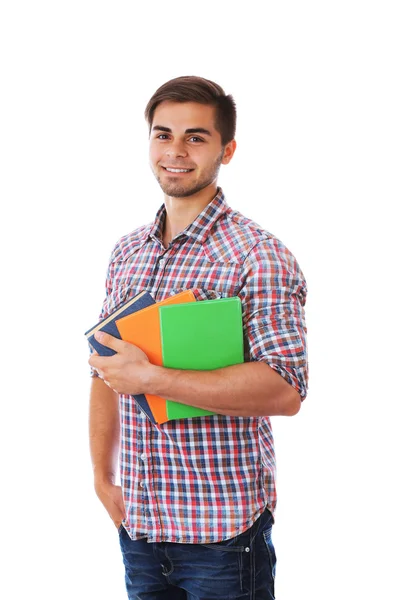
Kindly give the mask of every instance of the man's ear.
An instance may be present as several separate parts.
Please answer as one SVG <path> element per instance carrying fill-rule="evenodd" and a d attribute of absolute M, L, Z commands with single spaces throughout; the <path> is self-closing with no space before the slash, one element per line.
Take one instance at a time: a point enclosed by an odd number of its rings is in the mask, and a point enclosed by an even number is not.
<path fill-rule="evenodd" d="M 234 140 L 229 141 L 229 143 L 225 145 L 224 150 L 222 161 L 222 164 L 228 164 L 231 160 L 235 152 L 237 145 L 235 138 Z"/>

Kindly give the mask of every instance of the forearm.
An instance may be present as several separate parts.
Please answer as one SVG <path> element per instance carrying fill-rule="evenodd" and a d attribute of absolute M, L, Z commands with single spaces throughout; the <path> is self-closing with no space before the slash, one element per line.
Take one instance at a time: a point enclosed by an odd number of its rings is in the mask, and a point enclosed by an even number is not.
<path fill-rule="evenodd" d="M 251 362 L 212 371 L 190 371 L 153 367 L 148 370 L 148 376 L 146 385 L 147 393 L 153 394 L 215 412 L 221 414 L 236 416 L 256 416 L 293 415 L 298 412 L 301 402 L 298 392 L 275 371 L 264 362 Z"/>
<path fill-rule="evenodd" d="M 116 475 L 118 457 L 119 437 L 119 427 L 118 394 L 111 389 L 98 377 L 93 377 L 92 382 L 90 400 L 89 425 L 90 445 L 91 457 L 95 479 L 96 482 L 107 481 L 114 483 Z"/>

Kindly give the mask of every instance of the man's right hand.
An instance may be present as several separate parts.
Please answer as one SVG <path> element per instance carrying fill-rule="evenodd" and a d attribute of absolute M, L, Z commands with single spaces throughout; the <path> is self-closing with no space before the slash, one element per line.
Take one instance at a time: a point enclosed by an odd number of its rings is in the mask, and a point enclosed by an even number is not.
<path fill-rule="evenodd" d="M 126 514 L 121 487 L 109 482 L 102 482 L 95 482 L 95 490 L 97 495 L 107 511 L 117 529 L 119 528 L 123 520 L 126 516 Z"/>

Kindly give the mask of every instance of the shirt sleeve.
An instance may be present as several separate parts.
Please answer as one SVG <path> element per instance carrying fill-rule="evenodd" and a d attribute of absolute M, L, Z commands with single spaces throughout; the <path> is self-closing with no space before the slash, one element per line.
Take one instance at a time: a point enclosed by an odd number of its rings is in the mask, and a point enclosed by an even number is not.
<path fill-rule="evenodd" d="M 113 262 L 114 250 L 111 255 L 109 265 L 107 271 L 105 286 L 106 291 L 105 296 L 99 316 L 98 321 L 105 319 L 110 314 L 109 305 L 110 295 L 112 291 Z M 90 366 L 90 373 L 91 377 L 97 377 L 98 375 L 96 371 Z M 89 357 L 93 354 L 93 350 L 92 346 L 88 343 L 89 351 Z"/>
<path fill-rule="evenodd" d="M 246 346 L 245 361 L 264 361 L 298 391 L 302 400 L 306 397 L 308 386 L 308 370 L 305 313 L 304 312 L 307 290 L 305 278 L 294 256 L 282 243 L 273 237 L 260 241 L 251 251 L 245 261 L 243 277 L 244 284 L 239 295 L 242 301 L 243 309 L 244 330 Z"/>

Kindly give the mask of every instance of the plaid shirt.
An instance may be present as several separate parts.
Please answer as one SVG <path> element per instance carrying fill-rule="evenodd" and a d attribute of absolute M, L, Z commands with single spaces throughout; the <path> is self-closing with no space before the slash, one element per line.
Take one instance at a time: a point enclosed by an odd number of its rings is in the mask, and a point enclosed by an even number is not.
<path fill-rule="evenodd" d="M 307 367 L 304 313 L 306 286 L 304 277 L 294 257 L 279 240 L 227 205 L 222 191 L 219 187 L 216 197 L 187 228 L 176 236 L 165 250 L 162 241 L 162 232 L 166 214 L 164 205 L 158 210 L 154 223 L 139 228 L 119 240 L 111 256 L 106 285 L 107 292 L 100 318 L 104 318 L 129 297 L 147 289 L 157 302 L 184 289 L 193 289 L 197 300 L 239 296 L 242 302 L 245 346 L 245 361 L 264 361 L 289 382 L 305 398 L 307 389 Z M 119 395 L 121 432 L 120 455 L 120 476 L 127 516 L 124 525 L 132 539 L 147 537 L 149 542 L 210 543 L 233 537 L 250 527 L 266 507 L 274 514 L 276 503 L 275 474 L 276 468 L 271 424 L 269 417 L 241 417 L 217 415 L 175 420 L 159 425 L 152 424 L 138 408 L 132 396 Z"/>

